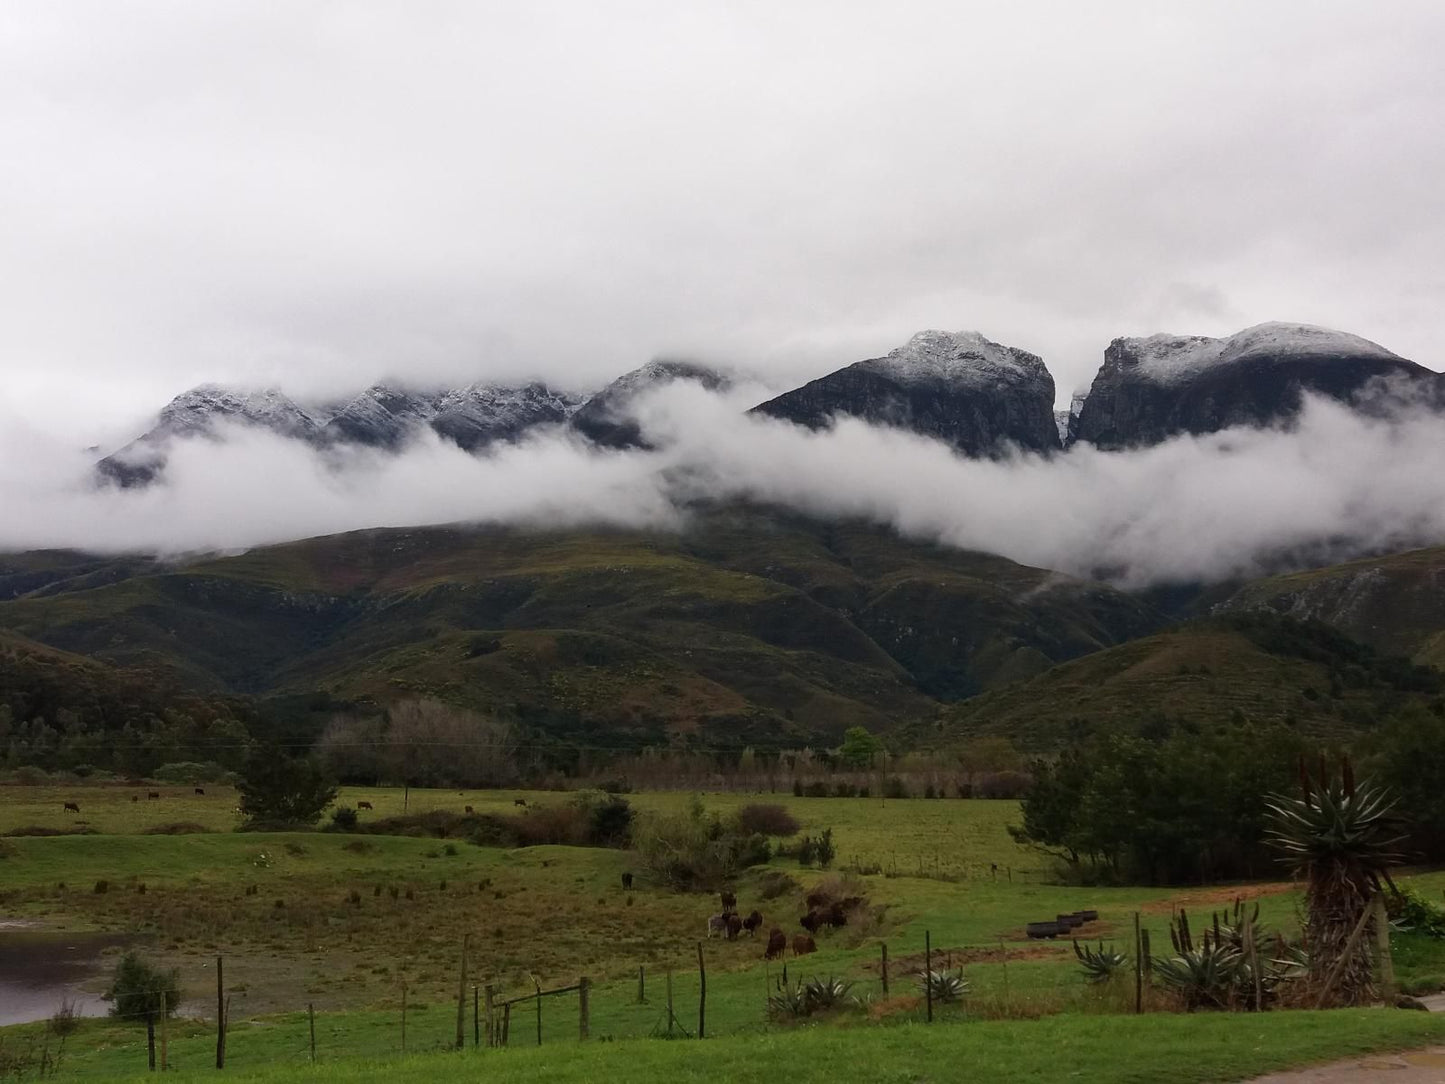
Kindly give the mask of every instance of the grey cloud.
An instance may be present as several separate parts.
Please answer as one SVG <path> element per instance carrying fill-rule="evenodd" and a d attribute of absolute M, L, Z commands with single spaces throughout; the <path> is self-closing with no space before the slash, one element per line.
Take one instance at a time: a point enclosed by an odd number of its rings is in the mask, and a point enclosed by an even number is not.
<path fill-rule="evenodd" d="M 729 362 L 795 381 L 887 350 L 923 327 L 974 327 L 1043 355 L 1063 392 L 1088 381 L 1109 338 L 1166 330 L 1214 335 L 1270 318 L 1345 327 L 1439 370 L 1445 239 L 1445 132 L 1437 122 L 1445 75 L 1437 60 L 1445 12 L 1435 0 L 1401 0 L 1384 10 L 1348 2 L 1162 4 L 1140 0 L 972 6 L 939 1 L 791 3 L 286 4 L 73 1 L 14 5 L 0 39 L 0 136 L 8 158 L 0 183 L 1 404 L 88 444 L 200 381 L 271 384 L 319 394 L 389 376 L 420 382 L 539 376 L 564 387 L 592 387 L 658 353 Z"/>

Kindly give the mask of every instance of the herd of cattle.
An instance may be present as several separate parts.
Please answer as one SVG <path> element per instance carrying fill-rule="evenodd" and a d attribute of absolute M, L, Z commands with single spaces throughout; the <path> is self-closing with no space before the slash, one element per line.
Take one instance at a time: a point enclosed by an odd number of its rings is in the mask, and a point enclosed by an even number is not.
<path fill-rule="evenodd" d="M 63 806 L 63 812 L 72 812 L 79 815 L 81 811 L 77 801 L 64 801 Z M 158 800 L 162 798 L 160 791 L 148 791 L 146 796 L 148 800 Z M 195 796 L 205 796 L 205 790 L 201 787 L 194 787 Z M 131 802 L 136 802 L 140 801 L 140 796 L 133 794 L 130 798 Z"/>
<path fill-rule="evenodd" d="M 836 899 L 824 892 L 813 892 L 805 900 L 808 911 L 798 919 L 804 932 L 793 934 L 791 945 L 795 957 L 815 952 L 817 947 L 814 935 L 825 929 L 838 929 L 848 924 L 849 915 L 864 903 L 863 897 L 853 896 Z M 729 890 L 720 894 L 721 911 L 707 918 L 706 935 L 709 939 L 718 936 L 735 942 L 742 932 L 753 938 L 764 924 L 764 916 L 755 908 L 744 917 L 738 911 L 736 894 Z M 769 932 L 763 959 L 770 960 L 782 957 L 789 946 L 787 935 L 781 927 L 773 926 Z M 634 873 L 624 872 L 621 879 L 624 890 L 630 890 L 634 882 Z"/>

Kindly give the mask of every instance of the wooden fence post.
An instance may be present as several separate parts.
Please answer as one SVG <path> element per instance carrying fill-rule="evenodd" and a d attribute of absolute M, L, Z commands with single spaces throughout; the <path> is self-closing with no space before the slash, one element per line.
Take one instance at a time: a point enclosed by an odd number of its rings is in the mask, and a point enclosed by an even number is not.
<path fill-rule="evenodd" d="M 638 987 L 637 1000 L 638 1004 L 643 1004 L 646 1002 L 645 993 L 645 970 L 644 966 L 639 966 L 638 971 Z"/>
<path fill-rule="evenodd" d="M 485 987 L 486 1047 L 491 1048 L 497 1046 L 496 1023 L 494 1013 L 494 990 L 493 985 L 489 983 Z"/>
<path fill-rule="evenodd" d="M 1142 1013 L 1143 952 L 1143 942 L 1140 923 L 1140 914 L 1136 911 L 1133 916 L 1135 941 L 1135 1014 Z"/>
<path fill-rule="evenodd" d="M 705 1035 L 706 975 L 702 943 L 697 941 L 697 953 L 700 977 L 699 1020 L 699 1031 L 698 1038 L 702 1039 Z"/>
<path fill-rule="evenodd" d="M 473 989 L 473 1044 L 475 1049 L 480 1046 L 480 1022 L 479 989 L 474 984 Z"/>
<path fill-rule="evenodd" d="M 218 955 L 216 959 L 217 991 L 217 1029 L 216 1052 L 216 1066 L 218 1070 L 224 1068 L 225 1055 L 226 1009 L 223 976 L 223 957 Z"/>
<path fill-rule="evenodd" d="M 163 1072 L 168 1069 L 168 1030 L 169 996 L 168 991 L 162 991 L 161 1028 L 161 1046 L 160 1067 Z"/>
<path fill-rule="evenodd" d="M 464 1048 L 464 1027 L 465 993 L 467 974 L 467 961 L 469 934 L 464 934 L 461 952 L 460 972 L 457 1002 L 456 1017 L 455 1047 L 458 1051 Z"/>
<path fill-rule="evenodd" d="M 880 968 L 882 989 L 883 994 L 887 995 L 889 991 L 888 960 L 888 951 L 886 942 L 881 944 L 881 964 Z"/>
<path fill-rule="evenodd" d="M 534 984 L 536 988 L 535 1002 L 536 1008 L 536 1027 L 537 1045 L 539 1048 L 542 1044 L 542 997 L 540 984 L 534 977 Z"/>
<path fill-rule="evenodd" d="M 589 1018 L 589 1006 L 590 980 L 584 975 L 579 981 L 579 1040 L 585 1040 L 589 1038 L 590 1023 Z"/>
<path fill-rule="evenodd" d="M 511 1003 L 509 1002 L 504 1005 L 503 1012 L 502 1031 L 501 1046 L 506 1047 L 509 1043 L 510 1017 L 511 1011 Z"/>
<path fill-rule="evenodd" d="M 406 1050 L 406 1032 L 407 1010 L 407 987 L 404 980 L 401 985 L 401 1047 L 403 1054 Z"/>
<path fill-rule="evenodd" d="M 931 959 L 931 935 L 930 931 L 925 931 L 925 974 L 926 1008 L 926 1019 L 930 1024 L 933 1020 L 933 993 Z"/>
<path fill-rule="evenodd" d="M 314 1007 L 314 1003 L 308 1003 L 309 1042 L 310 1050 L 310 1061 L 314 1064 L 316 1059 L 315 1038 Z"/>
<path fill-rule="evenodd" d="M 146 1014 L 147 1036 L 148 1064 L 149 1071 L 154 1072 L 156 1068 L 156 1051 L 154 1017 L 154 1013 L 150 1012 Z"/>
<path fill-rule="evenodd" d="M 670 1038 L 673 1033 L 674 1023 L 675 1019 L 674 1008 L 673 989 L 671 969 L 669 967 L 666 972 L 666 992 L 668 1012 L 668 1033 Z"/>

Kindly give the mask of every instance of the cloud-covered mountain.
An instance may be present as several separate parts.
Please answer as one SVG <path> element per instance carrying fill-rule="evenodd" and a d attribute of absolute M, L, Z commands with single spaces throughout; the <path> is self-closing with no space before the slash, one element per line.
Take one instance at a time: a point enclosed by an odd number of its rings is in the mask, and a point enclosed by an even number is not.
<path fill-rule="evenodd" d="M 1013 446 L 1040 453 L 1061 448 L 1058 426 L 1053 413 L 1054 381 L 1040 357 L 1024 350 L 995 343 L 974 331 L 947 332 L 931 330 L 921 332 L 885 357 L 856 362 L 760 405 L 754 411 L 819 429 L 841 414 L 939 439 L 967 456 L 991 456 Z"/>
<path fill-rule="evenodd" d="M 1103 364 L 1077 414 L 1074 438 L 1106 450 L 1152 445 L 1178 434 L 1207 434 L 1238 426 L 1268 426 L 1294 418 L 1307 392 L 1354 404 L 1374 391 L 1399 394 L 1437 404 L 1445 400 L 1441 375 L 1400 357 L 1380 345 L 1348 333 L 1303 324 L 1264 323 L 1224 338 L 1160 334 L 1144 338 L 1118 338 L 1108 345 Z"/>
<path fill-rule="evenodd" d="M 680 381 L 690 381 L 709 391 L 725 390 L 733 384 L 731 377 L 719 371 L 691 362 L 671 360 L 654 360 L 621 376 L 585 402 L 571 417 L 571 426 L 597 445 L 613 448 L 648 448 L 632 409 L 640 396 Z"/>

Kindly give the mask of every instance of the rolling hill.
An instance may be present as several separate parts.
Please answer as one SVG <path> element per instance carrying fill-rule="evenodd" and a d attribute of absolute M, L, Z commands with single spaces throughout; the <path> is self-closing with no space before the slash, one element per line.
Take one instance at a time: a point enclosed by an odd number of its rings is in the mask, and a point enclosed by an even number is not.
<path fill-rule="evenodd" d="M 1155 630 L 1161 619 L 1147 606 L 1113 589 L 990 556 L 905 541 L 886 529 L 858 523 L 827 523 L 763 509 L 700 508 L 679 533 L 455 528 L 363 531 L 168 566 L 120 561 L 106 583 L 107 566 L 76 554 L 28 562 L 43 584 L 0 605 L 0 627 L 65 650 L 124 666 L 162 669 L 197 691 L 275 697 L 322 693 L 341 701 L 377 704 L 423 695 L 503 715 L 552 737 L 631 745 L 688 739 L 711 746 L 829 743 L 855 723 L 879 730 L 933 716 L 940 702 L 966 697 Z"/>
<path fill-rule="evenodd" d="M 1368 728 L 1412 700 L 1439 706 L 1445 687 L 1445 675 L 1396 656 L 1383 655 L 1327 626 L 1266 613 L 1241 613 L 1201 619 L 1055 666 L 1042 674 L 945 708 L 934 726 L 934 744 L 983 735 L 1006 735 L 1022 748 L 1044 751 L 1101 726 L 1149 727 L 1173 724 L 1209 725 L 1232 719 L 1283 722 L 1317 737 L 1343 736 Z"/>

